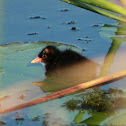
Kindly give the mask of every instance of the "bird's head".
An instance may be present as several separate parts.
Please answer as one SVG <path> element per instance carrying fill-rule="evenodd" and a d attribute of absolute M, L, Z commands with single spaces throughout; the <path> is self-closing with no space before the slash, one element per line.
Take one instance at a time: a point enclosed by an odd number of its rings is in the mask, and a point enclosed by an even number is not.
<path fill-rule="evenodd" d="M 59 49 L 58 49 L 54 46 L 48 45 L 50 46 L 45 47 L 38 55 L 38 57 L 36 57 L 33 61 L 32 59 L 31 63 L 37 63 L 42 62 L 46 64 L 50 63 L 54 60 L 57 55 L 59 55 L 60 52 Z"/>

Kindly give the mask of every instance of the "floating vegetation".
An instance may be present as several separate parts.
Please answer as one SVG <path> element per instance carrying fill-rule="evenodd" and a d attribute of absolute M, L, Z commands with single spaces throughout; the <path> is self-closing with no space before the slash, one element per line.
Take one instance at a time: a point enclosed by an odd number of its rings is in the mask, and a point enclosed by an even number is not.
<path fill-rule="evenodd" d="M 28 19 L 40 19 L 42 17 L 40 16 L 33 16 Z"/>
<path fill-rule="evenodd" d="M 25 43 L 25 44 L 21 42 L 7 44 L 5 45 L 1 45 L 0 48 L 0 57 L 2 57 L 0 67 L 3 71 L 4 72 L 0 73 L 0 78 L 1 82 L 4 82 L 5 80 L 8 82 L 6 86 L 10 87 L 14 85 L 15 83 L 15 82 L 23 80 L 22 78 L 26 79 L 26 81 L 28 77 L 36 76 L 36 74 L 39 68 L 37 69 L 34 67 L 28 67 L 32 64 L 29 65 L 29 63 L 34 56 L 36 52 L 36 54 L 37 54 L 39 50 L 40 50 L 46 46 L 51 45 L 58 47 L 63 50 L 66 49 L 70 49 L 74 50 L 78 52 L 80 52 L 83 50 L 71 44 L 67 44 L 58 42 L 40 41 L 38 42 L 33 42 Z M 29 98 L 30 94 L 26 95 L 28 93 L 22 92 L 16 96 L 14 96 L 15 100 L 14 102 L 16 103 L 17 101 L 22 102 L 24 101 L 19 99 L 23 99 L 23 96 L 26 101 L 27 100 L 26 97 Z M 5 100 L 9 100 L 11 99 L 6 99 L 7 97 L 1 97 L 6 95 L 2 94 L 0 99 L 1 101 L 5 99 Z M 44 71 L 42 71 L 42 75 L 40 78 L 44 77 Z M 1 87 L 3 87 L 6 85 L 3 83 L 1 83 Z M 13 71 L 13 77 L 14 75 L 13 81 L 11 75 Z M 18 88 L 14 90 L 16 90 L 20 91 L 21 89 Z M 25 95 L 25 98 L 23 95 L 21 96 L 19 95 L 23 94 Z M 18 73 L 17 75 L 17 71 L 18 69 Z M 11 106 L 11 104 L 8 105 Z M 35 72 L 30 72 L 33 71 Z M 19 84 L 18 86 L 20 87 Z M 32 87 L 28 88 L 29 89 Z M 7 105 L 6 103 L 5 106 Z M 9 68 L 9 72 L 8 70 Z M 12 96 L 11 98 L 13 98 Z"/>
<path fill-rule="evenodd" d="M 51 113 L 45 113 L 43 117 L 44 118 L 48 118 L 49 117 Z"/>
<path fill-rule="evenodd" d="M 31 118 L 32 121 L 40 121 L 40 116 L 36 116 L 36 117 Z"/>
<path fill-rule="evenodd" d="M 87 39 L 79 38 L 76 40 L 84 41 L 88 43 L 88 42 L 93 41 L 91 39 Z"/>
<path fill-rule="evenodd" d="M 118 89 L 110 88 L 109 90 L 99 89 L 95 89 L 91 92 L 86 93 L 76 96 L 81 98 L 81 100 L 72 99 L 65 103 L 65 107 L 66 106 L 68 110 L 73 110 L 78 109 L 78 105 L 80 109 L 86 110 L 90 110 L 100 112 L 114 112 L 119 109 L 126 107 L 125 104 L 126 106 L 126 98 L 124 97 L 123 96 L 124 92 L 123 91 Z"/>
<path fill-rule="evenodd" d="M 48 29 L 52 27 L 50 26 L 49 24 L 47 27 Z"/>
<path fill-rule="evenodd" d="M 80 123 L 83 118 L 83 117 L 86 112 L 85 110 L 81 110 L 77 115 L 74 120 L 75 123 Z"/>
<path fill-rule="evenodd" d="M 51 45 L 58 46 L 56 47 L 61 46 L 67 48 L 71 48 L 76 51 L 80 51 L 79 52 L 83 50 L 71 44 L 67 44 L 58 42 L 42 41 L 37 41 L 39 42 L 35 42 L 25 43 L 26 44 L 19 42 L 11 43 L 3 45 L 0 46 L 0 55 L 4 56 L 7 55 L 8 55 L 19 52 L 20 51 L 24 51 L 34 49 L 39 48 L 43 46 Z M 0 68 L 3 69 L 1 66 Z"/>
<path fill-rule="evenodd" d="M 74 31 L 79 31 L 79 29 L 75 27 L 72 27 L 71 30 Z"/>
<path fill-rule="evenodd" d="M 68 24 L 75 24 L 77 22 L 73 21 L 69 21 Z"/>
<path fill-rule="evenodd" d="M 36 16 L 32 16 L 28 19 L 47 19 L 47 17 Z"/>
<path fill-rule="evenodd" d="M 16 116 L 15 118 L 16 122 L 18 120 L 24 120 L 24 116 L 20 113 L 16 112 L 15 115 Z"/>
<path fill-rule="evenodd" d="M 21 94 L 18 98 L 22 100 L 24 100 L 25 96 L 24 94 Z"/>
<path fill-rule="evenodd" d="M 82 49 L 82 51 L 86 51 L 86 49 Z"/>
<path fill-rule="evenodd" d="M 50 122 L 50 119 L 51 113 L 45 113 L 43 117 L 43 119 L 42 124 L 47 126 Z"/>
<path fill-rule="evenodd" d="M 85 39 L 83 40 L 87 43 L 93 41 L 90 39 Z"/>
<path fill-rule="evenodd" d="M 61 23 L 63 24 L 68 24 L 69 25 L 77 23 L 76 22 L 72 20 L 73 21 L 65 21 Z"/>
<path fill-rule="evenodd" d="M 80 110 L 78 114 L 76 116 L 74 120 L 75 123 L 79 124 L 94 125 L 98 125 L 106 119 L 115 114 L 116 114 L 116 111 L 126 108 L 126 101 L 125 92 L 119 89 L 111 88 L 107 90 L 96 88 L 98 89 L 94 89 L 92 92 L 82 93 L 76 96 L 76 99 L 72 99 L 66 102 L 64 106 L 67 107 L 68 110 Z M 86 112 L 90 115 L 92 116 L 88 118 L 83 120 L 83 116 L 84 117 Z"/>
<path fill-rule="evenodd" d="M 92 116 L 88 118 L 87 119 L 80 122 L 82 124 L 86 124 L 86 126 L 114 126 L 112 125 L 101 125 L 102 122 L 106 119 L 113 115 L 114 114 L 107 112 L 109 113 L 101 112 L 92 112 L 90 113 Z"/>
<path fill-rule="evenodd" d="M 82 41 L 87 43 L 92 41 L 92 39 L 89 39 L 88 37 L 86 38 L 79 38 L 76 40 Z"/>
<path fill-rule="evenodd" d="M 64 120 L 61 118 L 56 116 L 56 113 L 45 113 L 42 120 L 42 125 L 47 126 L 70 126 L 66 124 L 65 120 Z"/>
<path fill-rule="evenodd" d="M 105 24 L 98 23 L 100 24 L 94 24 L 90 26 L 92 27 L 101 27 Z"/>
<path fill-rule="evenodd" d="M 68 101 L 63 105 L 66 106 L 68 110 L 72 111 L 76 109 L 80 108 L 81 100 L 72 99 Z"/>
<path fill-rule="evenodd" d="M 22 51 L 23 49 L 23 51 L 31 49 L 39 48 L 41 44 L 41 46 L 53 45 L 59 47 L 57 46 L 62 46 L 72 48 L 77 51 L 82 51 L 82 49 L 81 49 L 76 46 L 71 44 L 67 44 L 58 42 L 44 41 L 40 41 L 36 42 L 29 42 L 31 43 L 26 42 L 24 47 L 24 43 L 18 42 L 11 43 L 3 45 L 0 45 L 0 54 L 5 54 L 5 50 L 4 52 L 5 49 L 7 53 L 8 52 L 7 54 L 9 54 L 13 52 Z"/>
<path fill-rule="evenodd" d="M 40 17 L 43 19 L 47 19 L 47 17 Z"/>
<path fill-rule="evenodd" d="M 65 12 L 70 11 L 69 9 L 65 8 L 60 10 L 61 12 Z"/>
<path fill-rule="evenodd" d="M 89 38 L 89 36 L 85 36 L 84 38 Z"/>
<path fill-rule="evenodd" d="M 27 35 L 37 35 L 39 33 L 35 32 L 31 32 L 33 33 L 27 33 Z"/>
<path fill-rule="evenodd" d="M 76 39 L 82 41 L 85 39 L 81 38 Z"/>

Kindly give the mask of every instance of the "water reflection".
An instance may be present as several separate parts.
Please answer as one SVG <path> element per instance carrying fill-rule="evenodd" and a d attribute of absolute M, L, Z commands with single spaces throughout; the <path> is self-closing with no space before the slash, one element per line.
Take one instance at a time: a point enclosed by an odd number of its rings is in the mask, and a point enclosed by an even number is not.
<path fill-rule="evenodd" d="M 113 69 L 120 70 L 116 68 L 119 68 L 122 64 L 123 68 L 126 68 L 126 67 L 125 63 L 122 63 L 126 61 L 123 59 L 117 60 L 119 61 L 114 61 L 117 54 L 118 54 L 117 52 L 119 49 L 121 45 L 126 39 L 125 34 L 126 36 L 126 27 L 124 23 L 120 22 L 119 21 L 119 25 L 115 26 L 117 29 L 116 33 L 115 31 L 115 36 L 110 38 L 112 39 L 112 42 L 111 46 L 108 51 L 108 52 L 105 57 L 104 62 L 101 67 L 100 76 L 103 76 L 109 73 L 112 66 L 115 62 L 120 62 L 115 66 L 114 66 L 115 68 Z M 119 56 L 124 55 L 125 55 L 125 54 L 121 52 L 121 54 L 119 51 L 119 54 L 118 59 L 119 57 Z M 107 26 L 110 27 L 115 27 L 113 26 Z M 103 27 L 107 27 L 106 25 Z M 120 71 L 115 71 L 118 72 Z"/>
<path fill-rule="evenodd" d="M 71 87 L 80 83 L 86 82 L 96 78 L 97 76 L 97 70 L 100 65 L 99 65 L 93 61 L 92 61 L 88 59 L 87 60 L 87 61 L 75 64 L 68 67 L 63 68 L 55 70 L 51 75 L 47 75 L 45 80 L 40 82 L 33 82 L 33 84 L 34 84 L 41 88 L 42 91 L 47 92 L 52 92 L 65 89 L 66 88 Z"/>
<path fill-rule="evenodd" d="M 78 123 L 90 125 L 98 125 L 104 120 L 109 117 L 113 115 L 115 115 L 118 110 L 126 108 L 126 103 L 125 92 L 124 92 L 121 90 L 113 88 L 111 88 L 107 90 L 101 89 L 94 89 L 93 91 L 89 92 L 87 92 L 76 95 L 76 97 L 75 97 L 70 100 L 66 102 L 65 102 L 64 106 L 70 111 L 80 110 L 79 111 L 79 112 L 76 116 L 74 120 L 75 123 Z M 90 115 L 90 118 L 84 119 L 82 118 L 88 115 L 86 114 Z M 98 121 L 95 121 L 96 120 Z"/>
<path fill-rule="evenodd" d="M 79 96 L 82 98 L 82 102 L 79 98 L 75 97 L 74 98 L 74 99 L 68 101 L 66 104 L 68 110 L 78 109 L 78 104 L 80 108 L 80 111 L 77 116 L 76 114 L 77 120 L 75 117 L 74 122 L 77 123 L 91 125 L 98 125 L 106 119 L 110 117 L 111 115 L 115 115 L 118 113 L 114 113 L 121 110 L 125 110 L 126 106 L 126 101 L 125 94 L 122 90 L 118 89 L 111 88 L 107 90 L 101 89 L 96 89 L 92 92 L 83 93 Z M 101 76 L 103 76 L 110 73 L 118 72 L 125 69 L 126 68 L 125 61 L 125 50 L 123 51 L 121 50 L 120 52 L 119 47 L 120 49 L 121 45 L 126 39 L 125 34 L 126 36 L 126 29 L 125 24 L 124 24 L 120 22 L 118 26 L 117 27 L 117 32 L 116 32 L 114 37 L 111 37 L 112 41 L 111 47 L 109 48 L 108 52 L 105 57 L 104 62 L 101 66 L 100 75 Z M 125 124 L 124 120 L 126 120 L 124 118 L 126 114 L 124 113 L 125 114 L 118 114 L 116 119 L 110 120 L 104 124 L 109 125 L 107 124 L 111 125 L 116 124 L 116 125 L 121 124 L 119 125 Z M 83 109 L 90 112 L 92 116 L 89 118 L 85 120 L 81 120 L 83 119 L 81 118 L 85 116 L 85 113 L 80 114 L 80 113 Z M 122 80 L 120 84 L 124 84 L 122 82 Z M 122 119 L 120 119 L 120 115 L 121 115 Z M 79 104 L 81 103 L 82 105 Z"/>

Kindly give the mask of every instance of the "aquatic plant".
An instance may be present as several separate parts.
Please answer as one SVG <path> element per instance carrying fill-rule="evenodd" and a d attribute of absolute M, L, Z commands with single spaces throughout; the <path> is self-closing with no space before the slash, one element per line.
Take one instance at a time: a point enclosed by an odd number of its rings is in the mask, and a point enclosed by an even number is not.
<path fill-rule="evenodd" d="M 65 105 L 66 106 L 68 110 L 73 110 L 78 109 L 91 111 L 104 112 L 115 112 L 117 110 L 122 108 L 126 102 L 126 98 L 124 97 L 123 96 L 124 92 L 123 91 L 119 89 L 111 88 L 107 90 L 97 88 L 95 89 L 91 92 L 83 93 L 77 96 L 81 98 L 81 100 L 76 99 L 72 99 L 66 102 Z"/>
<path fill-rule="evenodd" d="M 123 42 L 125 41 L 126 29 L 125 25 L 126 21 L 126 8 L 116 4 L 110 2 L 105 0 L 60 0 L 63 1 L 81 8 L 86 9 L 95 13 L 97 13 L 101 15 L 103 15 L 110 18 L 117 20 L 120 23 L 116 26 L 106 26 L 106 24 L 102 26 L 102 28 L 107 27 L 111 27 L 116 28 L 115 35 L 116 36 L 113 36 L 109 34 L 109 37 L 112 41 L 111 47 L 109 48 L 108 52 L 105 57 L 104 63 L 101 66 L 100 75 L 98 76 L 103 76 L 109 73 L 110 71 L 111 66 L 115 58 L 117 51 L 122 43 Z M 125 7 L 125 1 L 121 0 L 120 1 Z M 104 35 L 105 37 L 108 35 Z M 122 37 L 123 36 L 125 37 Z"/>
<path fill-rule="evenodd" d="M 85 97 L 84 95 L 80 96 L 83 98 L 84 96 L 84 101 L 82 103 L 82 107 L 83 109 L 95 111 L 100 112 L 112 112 L 112 113 L 119 109 L 121 109 L 121 104 L 126 103 L 126 99 L 123 97 L 120 96 L 124 93 L 122 92 L 124 91 L 112 88 L 108 89 L 110 90 L 96 89 L 95 88 L 93 92 L 88 92 Z"/>
<path fill-rule="evenodd" d="M 102 89 L 98 88 L 97 88 L 93 90 L 93 91 L 85 93 L 82 93 L 76 96 L 77 97 L 76 99 L 72 99 L 66 102 L 65 105 L 68 110 L 80 110 L 78 114 L 76 115 L 74 120 L 72 120 L 76 123 L 81 123 L 89 125 L 98 125 L 107 118 L 111 116 L 112 115 L 114 115 L 117 110 L 121 109 L 126 108 L 125 104 L 126 104 L 125 92 L 119 89 L 113 88 L 111 88 L 107 90 Z M 87 112 L 92 116 L 87 119 L 85 119 L 83 120 L 84 115 L 85 117 L 86 112 Z M 80 99 L 81 97 L 81 100 L 77 100 Z"/>
<path fill-rule="evenodd" d="M 118 5 L 105 0 L 60 0 L 66 2 L 70 4 L 72 4 L 76 6 L 80 7 L 84 9 L 86 9 L 99 14 L 103 15 L 116 20 L 121 21 L 126 23 L 126 18 L 123 16 L 126 16 L 126 10 L 125 8 Z"/>
<path fill-rule="evenodd" d="M 81 100 L 73 99 L 70 100 L 65 103 L 65 105 L 69 111 L 74 111 L 76 108 L 77 110 L 80 104 L 81 104 Z"/>

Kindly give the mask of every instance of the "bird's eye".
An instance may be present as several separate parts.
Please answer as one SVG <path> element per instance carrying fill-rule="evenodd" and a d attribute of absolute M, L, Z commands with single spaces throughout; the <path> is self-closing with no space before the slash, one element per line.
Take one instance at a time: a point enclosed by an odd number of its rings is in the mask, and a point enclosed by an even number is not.
<path fill-rule="evenodd" d="M 43 54 L 42 57 L 44 59 L 48 56 L 45 54 Z"/>

